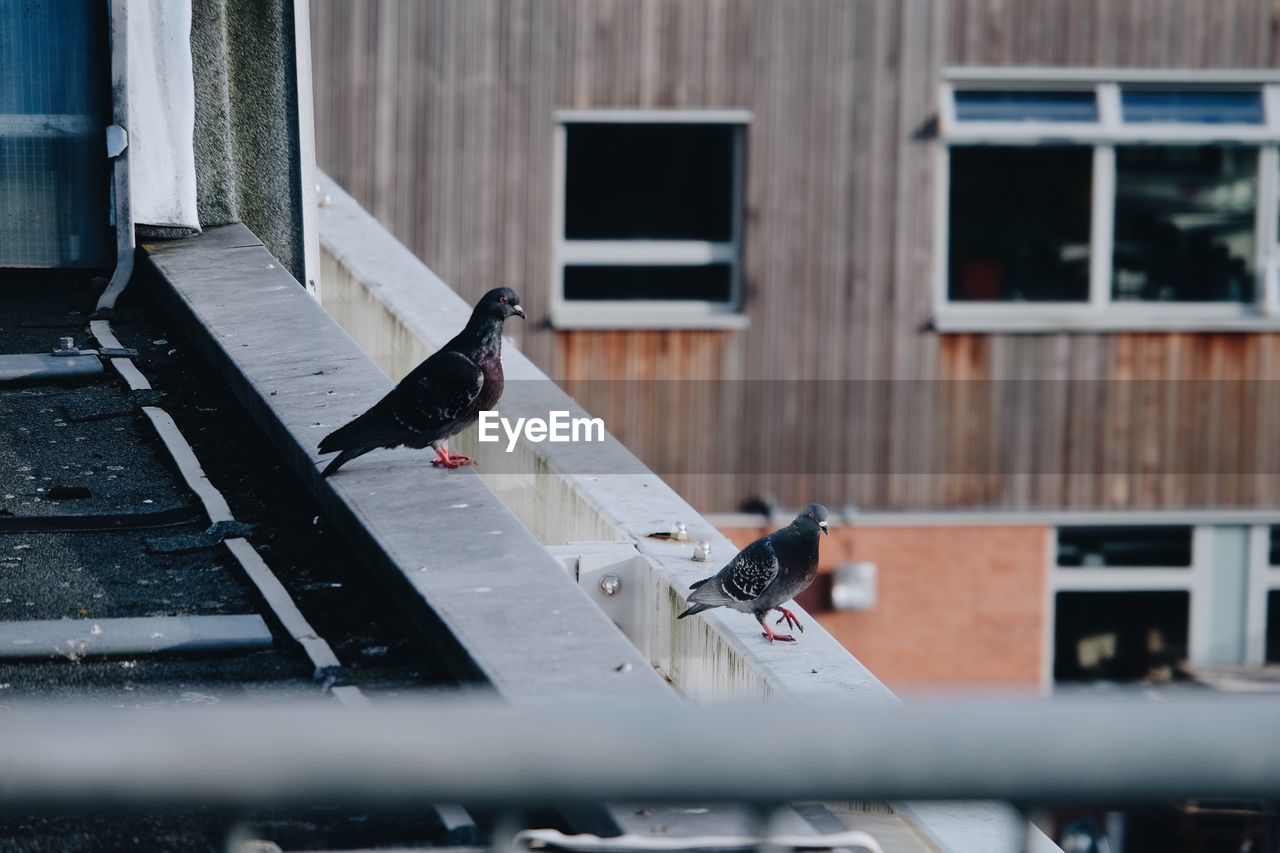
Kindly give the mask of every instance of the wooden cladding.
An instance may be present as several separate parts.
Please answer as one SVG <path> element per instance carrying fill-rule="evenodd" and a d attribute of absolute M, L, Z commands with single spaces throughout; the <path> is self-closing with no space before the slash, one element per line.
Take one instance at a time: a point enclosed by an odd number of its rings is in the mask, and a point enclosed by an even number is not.
<path fill-rule="evenodd" d="M 709 379 L 809 381 L 791 408 L 748 392 L 726 413 L 694 395 L 666 410 L 621 382 L 589 384 L 582 402 L 703 511 L 723 511 L 764 493 L 791 507 L 814 499 L 869 508 L 1082 508 L 1247 506 L 1280 502 L 1274 446 L 1280 420 L 1267 386 L 1231 380 L 1280 380 L 1280 341 L 1272 334 L 940 334 L 931 330 L 937 102 L 941 68 L 954 65 L 1060 65 L 1168 68 L 1267 68 L 1280 64 L 1280 3 L 1272 0 L 645 0 L 441 0 L 430 2 L 311 0 L 319 164 L 469 301 L 498 284 L 517 287 L 532 320 L 516 333 L 524 350 L 555 378 L 568 381 Z M 748 109 L 743 260 L 745 331 L 557 331 L 546 325 L 552 279 L 553 128 L 556 109 Z M 944 394 L 900 395 L 870 406 L 863 391 L 823 395 L 813 380 L 959 382 Z M 981 383 L 1042 381 L 1045 386 L 992 412 Z M 1208 398 L 1184 382 L 1222 380 Z M 774 474 L 794 458 L 795 474 Z"/>

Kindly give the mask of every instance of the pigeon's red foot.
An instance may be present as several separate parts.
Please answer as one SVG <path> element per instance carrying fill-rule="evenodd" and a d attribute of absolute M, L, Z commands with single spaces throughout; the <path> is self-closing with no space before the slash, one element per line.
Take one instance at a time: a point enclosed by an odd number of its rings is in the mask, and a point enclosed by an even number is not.
<path fill-rule="evenodd" d="M 789 628 L 795 628 L 804 633 L 804 628 L 796 616 L 789 609 L 782 607 L 775 608 L 783 615 L 774 623 L 780 625 L 785 621 Z"/>
<path fill-rule="evenodd" d="M 795 638 L 791 635 L 787 634 L 778 634 L 772 631 L 768 626 L 762 622 L 763 631 L 762 636 L 766 638 L 769 642 L 779 641 L 784 642 L 795 642 Z"/>
<path fill-rule="evenodd" d="M 474 460 L 470 457 L 460 454 L 452 454 L 443 446 L 435 448 L 439 458 L 431 461 L 433 466 L 451 469 L 474 464 Z"/>

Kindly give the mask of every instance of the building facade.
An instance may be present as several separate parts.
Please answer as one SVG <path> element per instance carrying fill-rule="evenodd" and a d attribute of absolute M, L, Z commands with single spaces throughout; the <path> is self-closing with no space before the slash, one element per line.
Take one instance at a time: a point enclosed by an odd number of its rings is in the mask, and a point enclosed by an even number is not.
<path fill-rule="evenodd" d="M 1280 6 L 1271 0 L 1076 2 L 1072 0 L 909 0 L 529 2 L 312 2 L 319 164 L 467 299 L 501 283 L 517 287 L 535 322 L 519 332 L 521 348 L 702 511 L 728 514 L 751 502 L 791 508 L 818 498 L 853 521 L 828 559 L 876 563 L 876 605 L 823 617 L 890 684 L 982 683 L 1031 686 L 1084 677 L 1145 677 L 1172 662 L 1258 664 L 1278 657 L 1270 529 L 1280 518 L 1274 427 L 1280 420 L 1280 206 Z M 726 518 L 736 536 L 756 529 Z M 918 519 L 953 512 L 946 525 Z"/>

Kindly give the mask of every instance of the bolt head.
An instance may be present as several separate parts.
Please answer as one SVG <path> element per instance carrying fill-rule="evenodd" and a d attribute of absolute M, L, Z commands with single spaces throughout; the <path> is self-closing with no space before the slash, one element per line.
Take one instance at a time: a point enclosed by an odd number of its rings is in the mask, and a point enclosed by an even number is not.
<path fill-rule="evenodd" d="M 620 592 L 621 580 L 616 574 L 608 573 L 601 578 L 600 583 L 600 588 L 605 595 L 612 596 Z"/>

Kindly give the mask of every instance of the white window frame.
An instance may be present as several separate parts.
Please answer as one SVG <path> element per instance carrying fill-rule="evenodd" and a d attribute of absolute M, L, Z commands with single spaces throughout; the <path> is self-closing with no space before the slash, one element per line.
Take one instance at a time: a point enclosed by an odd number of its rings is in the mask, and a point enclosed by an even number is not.
<path fill-rule="evenodd" d="M 935 156 L 935 260 L 933 272 L 934 326 L 940 331 L 1037 331 L 1212 330 L 1235 331 L 1280 329 L 1280 242 L 1277 238 L 1280 204 L 1280 71 L 1184 71 L 965 67 L 946 69 L 940 86 L 939 133 Z M 1115 192 L 1115 146 L 1120 145 L 1200 144 L 1225 141 L 1259 148 L 1255 230 L 1255 299 L 1252 303 L 1111 301 Z M 950 152 L 953 147 L 973 145 L 1034 145 L 1063 141 L 1089 145 L 1093 150 L 1089 299 L 1081 302 L 976 302 L 949 300 L 949 241 Z M 1121 86 L 1137 84 L 1188 88 L 1238 86 L 1262 91 L 1265 124 L 1123 123 L 1121 112 Z M 1097 94 L 1098 120 L 1089 122 L 961 122 L 956 119 L 954 94 L 957 89 L 1093 91 Z"/>
<path fill-rule="evenodd" d="M 1056 683 L 1053 674 L 1056 655 L 1057 596 L 1059 592 L 1185 592 L 1189 594 L 1187 635 L 1188 659 L 1193 664 L 1203 662 L 1208 654 L 1209 574 L 1212 569 L 1212 525 L 1171 523 L 1150 526 L 1188 526 L 1192 528 L 1191 565 L 1183 567 L 1124 567 L 1060 566 L 1057 561 L 1060 525 L 1053 527 L 1049 536 L 1047 584 L 1043 642 L 1044 654 L 1042 674 L 1044 692 L 1053 692 Z M 1114 517 L 1088 526 L 1132 526 L 1129 522 Z"/>
<path fill-rule="evenodd" d="M 1200 665 L 1209 658 L 1212 573 L 1214 568 L 1212 537 L 1218 525 L 1235 526 L 1247 518 L 1224 516 L 1220 523 L 1192 523 L 1175 519 L 1137 519 L 1147 526 L 1192 526 L 1192 562 L 1190 567 L 1142 567 L 1138 568 L 1066 567 L 1057 565 L 1058 532 L 1061 526 L 1079 526 L 1074 518 L 1069 525 L 1056 525 L 1050 530 L 1043 643 L 1042 687 L 1047 694 L 1054 689 L 1053 670 L 1056 653 L 1056 597 L 1060 591 L 1106 592 L 1183 591 L 1189 592 L 1188 637 L 1188 661 Z M 1245 641 L 1244 666 L 1264 666 L 1268 595 L 1280 589 L 1280 565 L 1270 565 L 1270 531 L 1277 523 L 1249 524 L 1248 569 L 1246 585 L 1245 621 L 1241 627 Z M 1089 526 L 1133 526 L 1134 519 L 1111 516 L 1090 517 L 1082 519 Z"/>
<path fill-rule="evenodd" d="M 1265 646 L 1268 598 L 1270 592 L 1280 590 L 1280 566 L 1270 565 L 1270 535 L 1271 525 L 1257 525 L 1251 528 L 1249 556 L 1250 562 L 1245 630 L 1245 665 L 1263 666 L 1265 662 Z"/>
<path fill-rule="evenodd" d="M 554 112 L 551 301 L 551 321 L 554 327 L 568 329 L 743 329 L 748 325 L 743 309 L 742 259 L 746 132 L 754 116 L 747 110 L 669 110 L 584 109 Z M 567 240 L 564 236 L 565 206 L 565 181 L 567 174 L 567 127 L 572 124 L 599 124 L 604 123 L 647 124 L 709 124 L 734 126 L 732 234 L 727 242 L 687 240 Z M 606 265 L 698 265 L 727 262 L 730 267 L 730 297 L 727 301 L 677 300 L 565 300 L 562 280 L 566 265 L 583 263 Z"/>

